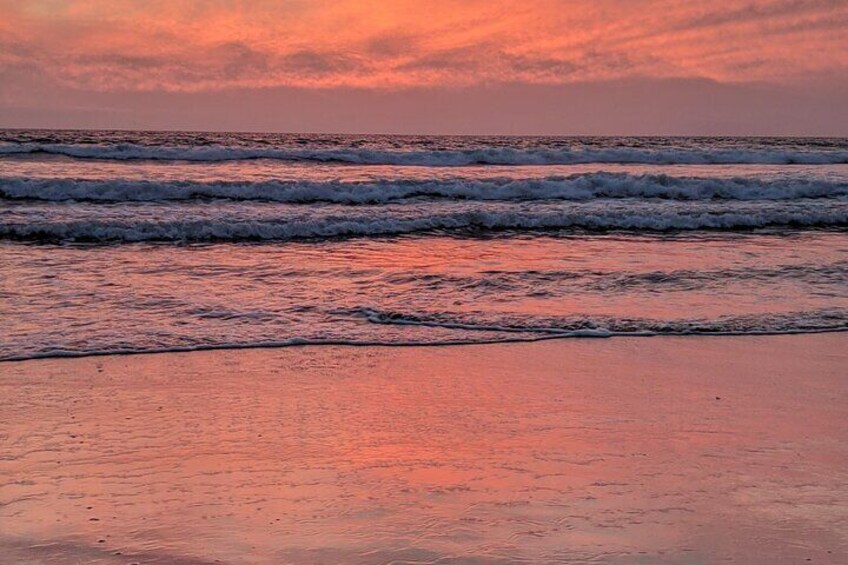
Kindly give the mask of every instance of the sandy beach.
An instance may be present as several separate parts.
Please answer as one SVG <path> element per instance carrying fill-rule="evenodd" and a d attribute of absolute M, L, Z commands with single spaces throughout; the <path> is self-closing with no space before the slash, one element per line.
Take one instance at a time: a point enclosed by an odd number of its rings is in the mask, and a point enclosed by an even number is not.
<path fill-rule="evenodd" d="M 309 347 L 44 360 L 0 364 L 0 440 L 0 561 L 7 563 L 651 563 L 840 563 L 848 559 L 848 334 L 731 338 L 633 338 L 451 347 Z"/>

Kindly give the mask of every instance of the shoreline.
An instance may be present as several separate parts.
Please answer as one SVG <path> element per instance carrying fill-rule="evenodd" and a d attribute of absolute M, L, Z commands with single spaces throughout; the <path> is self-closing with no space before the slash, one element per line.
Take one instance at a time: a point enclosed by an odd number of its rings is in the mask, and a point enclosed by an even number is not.
<path fill-rule="evenodd" d="M 510 338 L 474 341 L 462 340 L 435 342 L 375 342 L 344 340 L 309 340 L 297 338 L 287 341 L 251 344 L 229 344 L 167 347 L 162 349 L 97 351 L 84 352 L 64 351 L 57 353 L 38 353 L 31 356 L 16 356 L 0 359 L 0 364 L 67 359 L 83 359 L 93 357 L 119 357 L 228 351 L 270 350 L 306 347 L 394 348 L 420 348 L 484 346 L 533 343 L 566 340 L 591 340 L 661 338 L 747 338 L 815 335 L 848 333 L 848 327 L 843 328 L 793 329 L 780 331 L 698 332 L 663 333 L 649 332 L 610 332 L 602 330 L 576 330 L 565 335 L 552 335 L 524 338 Z"/>

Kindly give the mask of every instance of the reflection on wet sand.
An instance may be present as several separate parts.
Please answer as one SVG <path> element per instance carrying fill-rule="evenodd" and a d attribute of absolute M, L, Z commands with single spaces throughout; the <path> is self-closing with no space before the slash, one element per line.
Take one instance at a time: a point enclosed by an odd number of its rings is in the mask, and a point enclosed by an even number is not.
<path fill-rule="evenodd" d="M 55 360 L 0 364 L 0 439 L 0 550 L 12 562 L 177 563 L 315 563 L 712 562 L 733 557 L 740 562 L 838 561 L 848 558 L 848 446 L 844 422 L 848 407 L 848 383 L 844 380 L 848 335 L 756 338 L 672 338 L 573 341 L 446 348 L 309 348 Z"/>

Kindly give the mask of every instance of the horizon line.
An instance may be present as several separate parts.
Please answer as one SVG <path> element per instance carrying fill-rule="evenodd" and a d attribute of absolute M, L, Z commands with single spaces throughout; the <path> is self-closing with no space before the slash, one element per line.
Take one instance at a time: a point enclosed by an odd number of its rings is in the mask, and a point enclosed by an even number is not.
<path fill-rule="evenodd" d="M 240 135 L 327 136 L 362 137 L 444 137 L 467 138 L 628 138 L 724 139 L 848 139 L 848 135 L 821 135 L 799 134 L 773 135 L 741 134 L 644 134 L 544 134 L 448 133 L 399 133 L 377 132 L 285 131 L 257 130 L 172 129 L 96 128 L 81 127 L 75 128 L 51 127 L 9 127 L 0 125 L 0 131 L 92 132 L 155 133 L 227 134 Z"/>

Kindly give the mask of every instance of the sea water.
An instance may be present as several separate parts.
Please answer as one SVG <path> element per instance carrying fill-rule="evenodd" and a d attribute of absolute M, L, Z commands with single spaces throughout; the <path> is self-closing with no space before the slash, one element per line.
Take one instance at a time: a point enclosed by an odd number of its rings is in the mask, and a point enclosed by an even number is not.
<path fill-rule="evenodd" d="M 424 137 L 145 132 L 0 130 L 0 359 L 330 343 L 371 344 L 454 344 L 562 338 L 673 335 L 734 335 L 844 331 L 848 325 L 848 139 L 712 138 Z"/>

